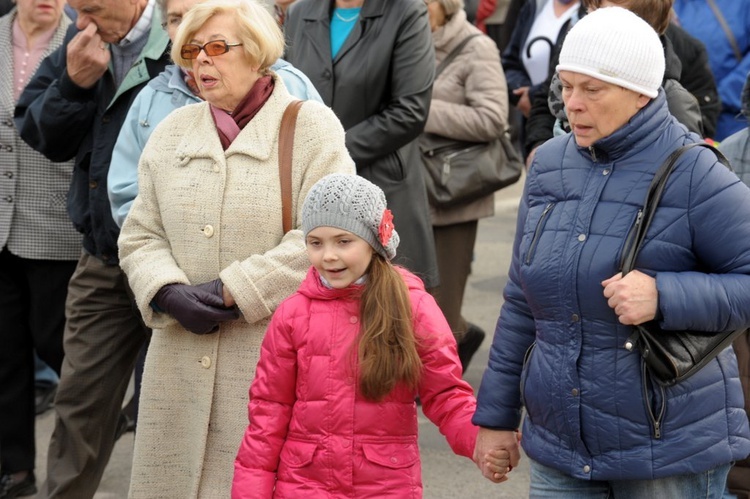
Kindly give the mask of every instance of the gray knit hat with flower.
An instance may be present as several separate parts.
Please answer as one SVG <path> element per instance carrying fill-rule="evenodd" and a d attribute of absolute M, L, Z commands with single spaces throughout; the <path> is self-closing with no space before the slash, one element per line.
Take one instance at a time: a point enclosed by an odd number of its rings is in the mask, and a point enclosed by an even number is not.
<path fill-rule="evenodd" d="M 310 190 L 304 202 L 302 216 L 302 229 L 306 238 L 310 231 L 321 226 L 334 227 L 348 231 L 360 237 L 369 243 L 375 251 L 388 260 L 394 259 L 400 238 L 394 228 L 392 213 L 387 209 L 385 195 L 379 187 L 358 175 L 344 174 L 329 174 L 318 181 Z"/>

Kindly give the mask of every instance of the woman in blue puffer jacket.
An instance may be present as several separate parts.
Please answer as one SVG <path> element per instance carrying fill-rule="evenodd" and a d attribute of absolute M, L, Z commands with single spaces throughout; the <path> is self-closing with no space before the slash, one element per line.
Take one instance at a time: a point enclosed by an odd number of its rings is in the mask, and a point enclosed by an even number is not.
<path fill-rule="evenodd" d="M 538 150 L 530 169 L 520 206 L 513 257 L 501 311 L 473 422 L 481 427 L 475 455 L 494 447 L 514 450 L 523 405 L 526 411 L 521 444 L 531 460 L 530 497 L 721 498 L 730 464 L 750 454 L 750 436 L 734 352 L 728 348 L 693 377 L 664 389 L 642 373 L 640 355 L 623 347 L 634 325 L 657 319 L 664 330 L 691 329 L 717 332 L 750 326 L 750 190 L 706 148 L 694 148 L 682 155 L 669 181 L 633 271 L 623 278 L 618 270 L 623 247 L 656 169 L 680 146 L 700 140 L 670 116 L 661 85 L 665 59 L 657 34 L 637 16 L 619 7 L 607 7 L 587 15 L 572 28 L 563 45 L 558 70 L 572 133 L 549 141 Z"/>

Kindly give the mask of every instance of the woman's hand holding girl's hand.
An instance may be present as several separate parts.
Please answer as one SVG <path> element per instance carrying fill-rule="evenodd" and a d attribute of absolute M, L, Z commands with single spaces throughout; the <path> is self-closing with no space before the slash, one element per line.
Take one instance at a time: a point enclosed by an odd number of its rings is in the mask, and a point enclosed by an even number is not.
<path fill-rule="evenodd" d="M 506 474 L 514 467 L 518 465 L 520 459 L 519 440 L 519 432 L 504 430 L 496 430 L 485 428 L 480 428 L 477 437 L 473 458 L 484 477 L 496 483 L 500 483 L 507 480 Z"/>
<path fill-rule="evenodd" d="M 619 273 L 601 283 L 604 288 L 603 294 L 608 300 L 608 304 L 614 311 L 618 317 L 620 323 L 627 325 L 638 325 L 652 320 L 656 317 L 658 306 L 658 293 L 655 278 L 634 269 L 624 277 Z"/>

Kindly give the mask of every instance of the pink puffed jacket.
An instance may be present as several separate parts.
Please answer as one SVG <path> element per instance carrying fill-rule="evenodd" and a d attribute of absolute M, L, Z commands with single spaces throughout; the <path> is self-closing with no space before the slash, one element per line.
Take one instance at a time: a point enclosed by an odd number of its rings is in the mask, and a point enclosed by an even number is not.
<path fill-rule="evenodd" d="M 236 459 L 232 498 L 379 498 L 422 498 L 422 486 L 415 397 L 419 395 L 425 415 L 438 426 L 456 454 L 472 457 L 477 431 L 471 420 L 476 404 L 472 389 L 461 377 L 461 368 L 451 330 L 434 300 L 424 289 L 422 282 L 408 271 L 400 270 L 409 288 L 420 355 L 425 369 L 417 392 L 398 385 L 382 402 L 375 403 L 362 398 L 358 391 L 355 341 L 360 330 L 359 303 L 354 285 L 342 290 L 328 289 L 321 284 L 317 271 L 311 268 L 297 292 L 282 303 L 275 313 L 264 340 L 255 378 L 250 389 L 249 424 Z"/>

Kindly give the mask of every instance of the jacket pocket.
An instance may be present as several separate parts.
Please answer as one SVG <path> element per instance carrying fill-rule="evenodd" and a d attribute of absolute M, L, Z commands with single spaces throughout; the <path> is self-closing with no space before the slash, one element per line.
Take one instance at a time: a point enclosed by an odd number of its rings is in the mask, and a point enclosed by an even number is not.
<path fill-rule="evenodd" d="M 530 243 L 529 249 L 523 263 L 530 265 L 533 259 L 538 243 L 550 214 L 555 206 L 555 202 L 549 202 L 545 207 L 536 225 L 534 233 Z"/>
<path fill-rule="evenodd" d="M 300 468 L 308 465 L 312 462 L 317 445 L 316 443 L 303 441 L 287 440 L 280 453 L 280 461 L 291 468 Z"/>
<path fill-rule="evenodd" d="M 531 358 L 533 351 L 536 346 L 536 342 L 533 342 L 529 347 L 525 353 L 522 368 L 520 384 L 520 396 L 522 405 L 526 408 L 525 389 L 526 383 L 528 376 L 528 372 L 529 362 Z M 528 409 L 527 411 L 527 418 L 528 416 Z"/>
<path fill-rule="evenodd" d="M 403 444 L 398 444 L 390 442 L 381 444 L 375 443 L 363 443 L 362 446 L 365 458 L 370 462 L 387 468 L 396 469 L 408 468 L 416 464 L 419 458 L 417 446 L 415 443 Z"/>

